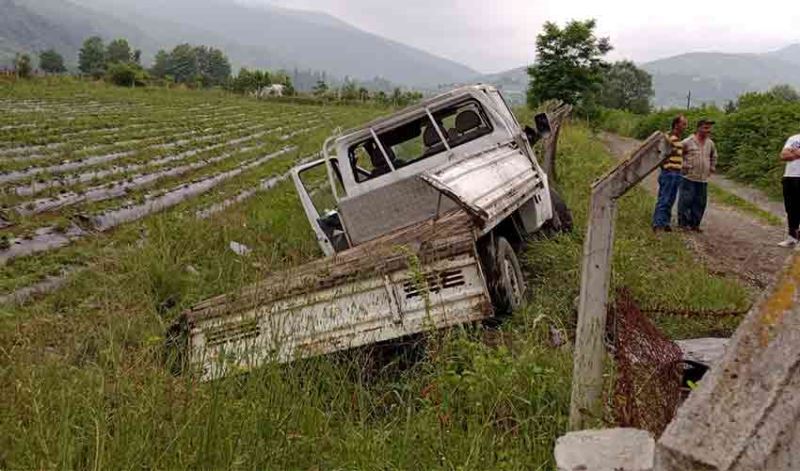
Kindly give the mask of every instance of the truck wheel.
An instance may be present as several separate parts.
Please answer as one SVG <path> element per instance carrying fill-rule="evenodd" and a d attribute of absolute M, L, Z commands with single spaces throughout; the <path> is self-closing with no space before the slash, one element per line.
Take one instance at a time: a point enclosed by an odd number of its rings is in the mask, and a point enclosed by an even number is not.
<path fill-rule="evenodd" d="M 553 211 L 553 215 L 551 220 L 549 223 L 550 228 L 556 232 L 571 232 L 573 227 L 573 221 L 571 212 L 564 201 L 556 191 L 551 188 L 550 193 L 551 203 Z"/>
<path fill-rule="evenodd" d="M 505 237 L 499 236 L 496 240 L 496 247 L 493 270 L 494 276 L 494 302 L 496 313 L 500 315 L 508 315 L 521 306 L 526 288 L 525 280 L 516 254 L 512 246 Z"/>

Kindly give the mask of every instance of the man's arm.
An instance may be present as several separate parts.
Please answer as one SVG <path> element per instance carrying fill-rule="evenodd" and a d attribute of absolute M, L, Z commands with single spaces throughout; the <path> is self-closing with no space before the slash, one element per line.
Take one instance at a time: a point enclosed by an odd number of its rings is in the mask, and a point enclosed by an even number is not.
<path fill-rule="evenodd" d="M 710 169 L 711 173 L 715 173 L 716 171 L 716 165 L 718 158 L 717 150 L 714 142 L 712 140 L 711 143 L 710 164 Z"/>
<path fill-rule="evenodd" d="M 786 148 L 782 150 L 780 156 L 782 161 L 791 161 L 795 160 L 800 159 L 800 149 L 794 148 Z"/>

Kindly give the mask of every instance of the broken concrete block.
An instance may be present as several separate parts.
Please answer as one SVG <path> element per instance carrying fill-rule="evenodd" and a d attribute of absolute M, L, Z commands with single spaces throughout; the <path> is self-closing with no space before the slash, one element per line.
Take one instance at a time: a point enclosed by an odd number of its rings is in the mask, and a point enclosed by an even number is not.
<path fill-rule="evenodd" d="M 558 471 L 652 471 L 654 464 L 655 441 L 651 435 L 646 431 L 630 428 L 615 428 L 611 429 L 589 430 L 568 433 L 557 440 L 555 450 L 555 458 Z"/>
<path fill-rule="evenodd" d="M 699 338 L 697 339 L 677 340 L 675 342 L 682 351 L 684 359 L 698 362 L 711 367 L 724 355 L 726 346 L 729 340 L 726 338 Z"/>

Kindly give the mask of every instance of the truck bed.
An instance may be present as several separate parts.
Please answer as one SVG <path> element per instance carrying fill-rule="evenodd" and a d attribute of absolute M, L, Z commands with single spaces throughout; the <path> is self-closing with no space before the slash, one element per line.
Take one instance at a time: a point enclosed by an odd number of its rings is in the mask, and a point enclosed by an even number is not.
<path fill-rule="evenodd" d="M 274 274 L 237 292 L 214 297 L 198 304 L 183 313 L 177 324 L 185 335 L 189 362 L 205 380 L 217 378 L 235 371 L 244 371 L 268 361 L 285 362 L 405 336 L 423 331 L 455 325 L 488 317 L 493 312 L 475 246 L 474 224 L 464 211 L 456 210 L 434 220 L 425 221 L 327 258 Z"/>

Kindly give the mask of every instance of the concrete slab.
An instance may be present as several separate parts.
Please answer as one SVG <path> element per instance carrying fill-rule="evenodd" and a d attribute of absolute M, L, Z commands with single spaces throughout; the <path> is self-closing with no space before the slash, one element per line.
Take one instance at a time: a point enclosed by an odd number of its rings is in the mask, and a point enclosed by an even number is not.
<path fill-rule="evenodd" d="M 698 338 L 694 339 L 679 340 L 675 341 L 681 350 L 683 354 L 684 359 L 698 362 L 711 367 L 721 359 L 725 352 L 726 346 L 729 342 L 729 338 Z"/>
<path fill-rule="evenodd" d="M 800 252 L 795 252 L 778 279 L 746 317 L 731 340 L 718 364 L 710 370 L 680 409 L 658 442 L 656 455 L 656 469 L 666 471 L 716 470 L 727 471 L 800 469 Z"/>
<path fill-rule="evenodd" d="M 555 450 L 555 458 L 558 471 L 653 471 L 655 442 L 648 432 L 631 428 L 614 428 L 612 429 L 588 430 L 568 433 L 557 440 Z"/>

